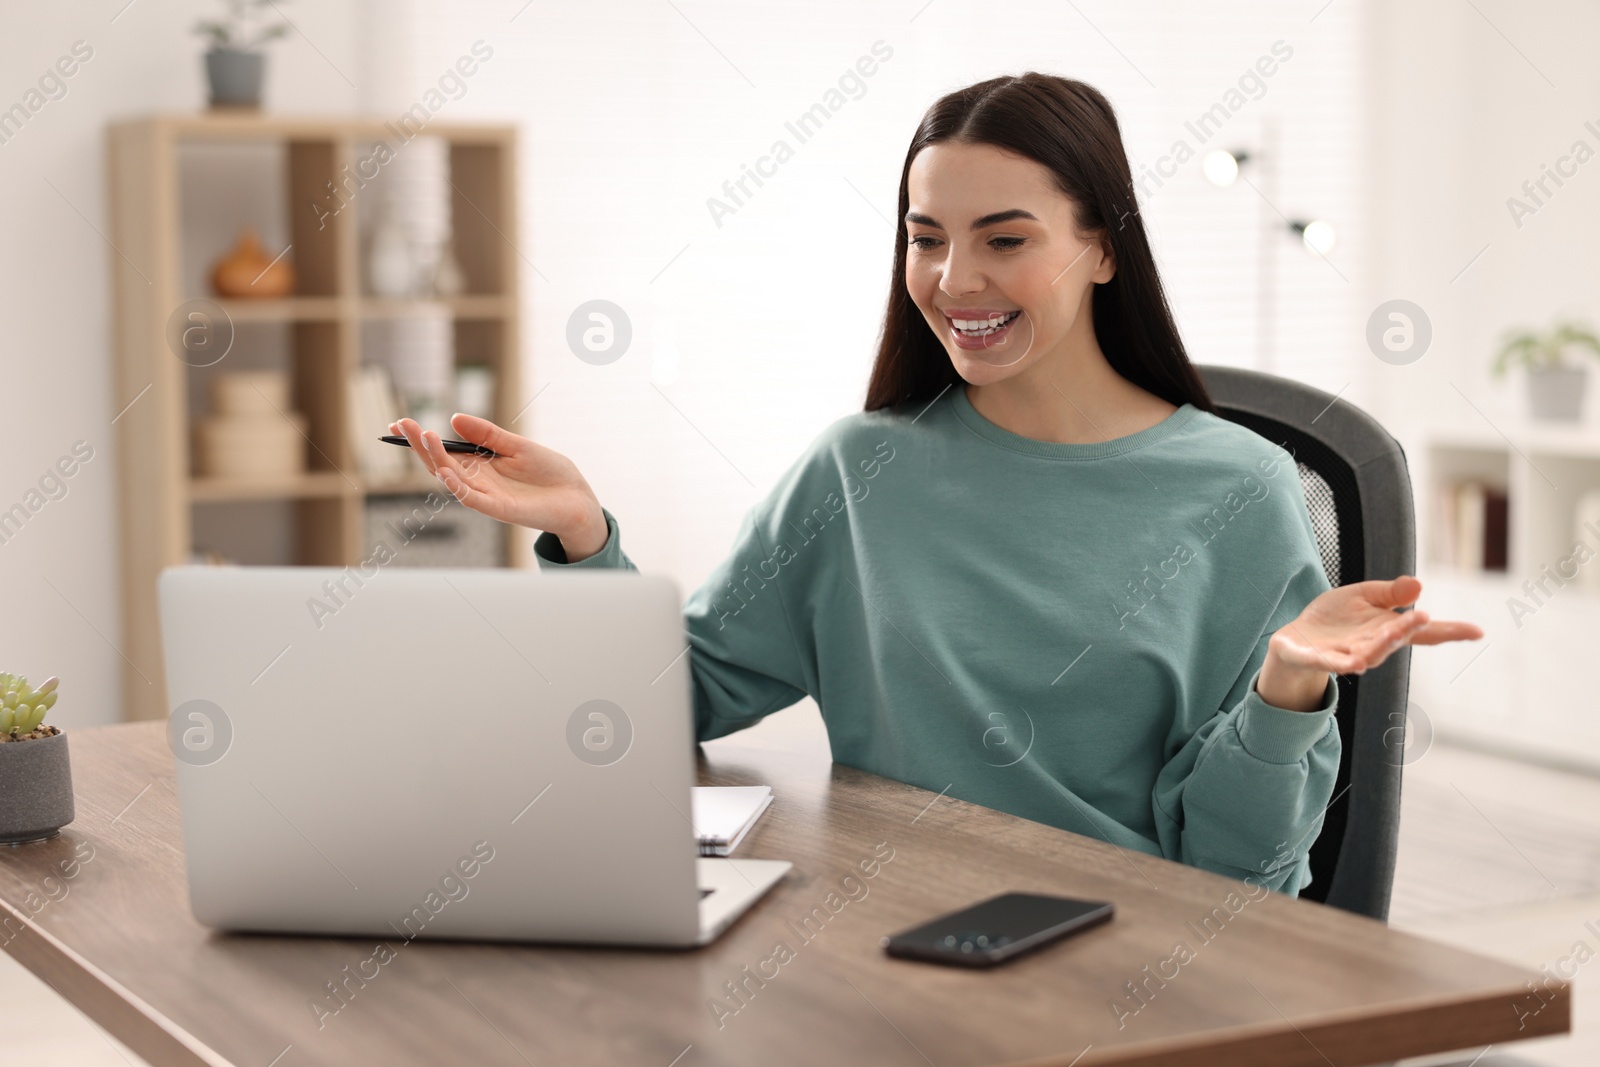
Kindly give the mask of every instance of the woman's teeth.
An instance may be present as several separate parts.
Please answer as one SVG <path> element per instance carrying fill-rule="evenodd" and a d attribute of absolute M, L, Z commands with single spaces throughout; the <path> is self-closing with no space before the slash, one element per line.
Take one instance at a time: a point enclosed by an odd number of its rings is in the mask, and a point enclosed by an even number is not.
<path fill-rule="evenodd" d="M 978 338 L 989 335 L 1006 326 L 1020 314 L 1019 310 L 1002 315 L 997 315 L 981 320 L 955 319 L 950 320 L 956 330 L 967 337 Z"/>

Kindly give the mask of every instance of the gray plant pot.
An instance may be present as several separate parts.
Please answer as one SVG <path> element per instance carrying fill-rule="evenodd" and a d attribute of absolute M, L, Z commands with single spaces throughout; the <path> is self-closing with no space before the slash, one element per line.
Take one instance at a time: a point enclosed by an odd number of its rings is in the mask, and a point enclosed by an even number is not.
<path fill-rule="evenodd" d="M 52 838 L 75 817 L 75 811 L 67 736 L 62 732 L 51 736 L 24 741 L 0 743 L 0 846 Z"/>
<path fill-rule="evenodd" d="M 1529 368 L 1527 380 L 1531 414 L 1534 419 L 1540 420 L 1573 422 L 1581 420 L 1587 379 L 1587 368 L 1581 367 Z"/>
<path fill-rule="evenodd" d="M 263 53 L 223 48 L 213 48 L 205 54 L 205 63 L 210 91 L 210 107 L 260 108 L 265 58 Z"/>

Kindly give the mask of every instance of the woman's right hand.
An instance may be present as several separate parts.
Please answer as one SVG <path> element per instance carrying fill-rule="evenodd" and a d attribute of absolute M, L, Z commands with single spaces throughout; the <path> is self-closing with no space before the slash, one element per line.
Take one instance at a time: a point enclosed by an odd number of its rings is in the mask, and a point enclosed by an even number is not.
<path fill-rule="evenodd" d="M 450 421 L 460 439 L 492 449 L 498 455 L 492 459 L 468 453 L 454 454 L 446 452 L 436 431 L 423 431 L 418 423 L 408 417 L 390 425 L 390 433 L 403 435 L 419 459 L 463 505 L 498 520 L 550 532 L 560 539 L 569 563 L 597 554 L 608 538 L 608 527 L 597 497 L 574 464 L 565 456 L 476 416 L 458 413 Z"/>

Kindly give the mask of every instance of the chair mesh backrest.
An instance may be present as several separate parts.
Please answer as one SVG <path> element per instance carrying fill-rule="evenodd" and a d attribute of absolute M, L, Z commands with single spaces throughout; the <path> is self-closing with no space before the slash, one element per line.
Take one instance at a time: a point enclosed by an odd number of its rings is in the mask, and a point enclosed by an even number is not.
<path fill-rule="evenodd" d="M 1295 457 L 1318 548 L 1331 587 L 1366 580 L 1361 502 L 1354 471 L 1347 462 L 1320 440 L 1302 430 L 1255 413 L 1232 409 L 1219 401 L 1217 414 L 1248 428 L 1289 451 Z M 1341 675 L 1337 676 L 1338 704 L 1336 718 L 1344 753 L 1334 787 L 1334 800 L 1325 814 L 1323 828 L 1309 852 L 1312 881 L 1299 896 L 1325 902 L 1345 834 L 1349 808 L 1350 754 L 1353 750 L 1359 676 Z"/>
<path fill-rule="evenodd" d="M 1334 492 L 1325 478 L 1307 463 L 1298 462 L 1298 469 L 1317 544 L 1325 572 L 1331 585 L 1337 585 L 1341 576 L 1341 558 L 1339 546 L 1339 520 Z"/>

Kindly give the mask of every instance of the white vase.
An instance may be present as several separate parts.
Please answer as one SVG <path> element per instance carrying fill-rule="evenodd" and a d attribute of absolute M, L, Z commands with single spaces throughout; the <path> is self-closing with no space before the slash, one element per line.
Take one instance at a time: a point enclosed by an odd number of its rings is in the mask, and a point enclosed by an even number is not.
<path fill-rule="evenodd" d="M 415 271 L 406 229 L 391 219 L 380 223 L 374 231 L 369 250 L 368 265 L 368 285 L 375 295 L 387 298 L 402 298 L 412 294 L 415 277 Z"/>
<path fill-rule="evenodd" d="M 1544 421 L 1581 422 L 1584 394 L 1587 381 L 1587 369 L 1581 366 L 1529 367 L 1527 380 L 1531 414 L 1534 419 Z"/>

